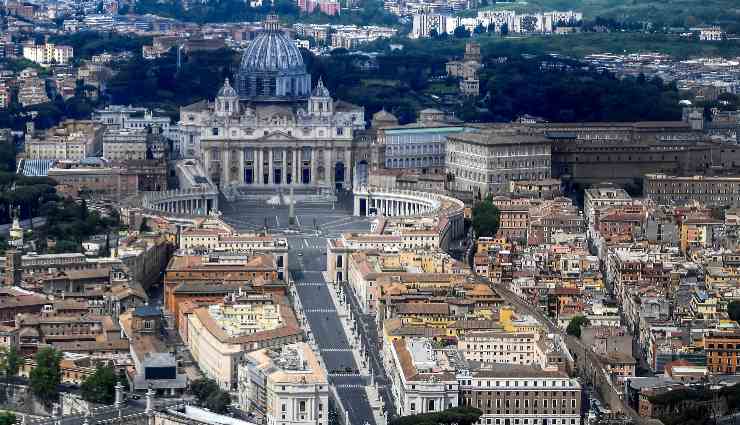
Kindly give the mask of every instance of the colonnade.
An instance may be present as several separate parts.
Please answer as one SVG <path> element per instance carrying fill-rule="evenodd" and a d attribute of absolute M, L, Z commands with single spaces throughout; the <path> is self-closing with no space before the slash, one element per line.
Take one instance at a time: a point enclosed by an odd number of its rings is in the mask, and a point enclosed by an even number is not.
<path fill-rule="evenodd" d="M 192 189 L 188 190 L 173 190 L 150 193 L 144 195 L 143 200 L 143 204 L 144 208 L 172 214 L 196 216 L 206 216 L 218 211 L 218 192 L 214 190 L 202 189 Z"/>
<path fill-rule="evenodd" d="M 378 215 L 391 216 L 412 216 L 424 214 L 430 211 L 433 207 L 432 205 L 415 201 L 382 197 L 370 197 L 356 196 L 354 200 L 354 215 L 373 215 L 373 212 Z"/>

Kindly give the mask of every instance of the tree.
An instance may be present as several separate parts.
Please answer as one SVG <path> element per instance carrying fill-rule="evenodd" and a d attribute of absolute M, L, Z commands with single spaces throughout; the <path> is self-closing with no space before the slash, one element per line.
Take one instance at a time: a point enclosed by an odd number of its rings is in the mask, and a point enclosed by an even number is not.
<path fill-rule="evenodd" d="M 58 386 L 61 381 L 61 375 L 60 362 L 62 357 L 62 353 L 52 348 L 47 347 L 38 351 L 35 357 L 36 365 L 30 372 L 29 381 L 32 392 L 36 397 L 40 401 L 47 405 L 56 400 L 59 393 Z"/>
<path fill-rule="evenodd" d="M 91 402 L 103 404 L 109 404 L 115 401 L 115 396 L 116 376 L 112 368 L 108 367 L 98 367 L 95 372 L 84 381 L 81 386 L 81 394 L 84 400 Z"/>
<path fill-rule="evenodd" d="M 491 198 L 489 197 L 475 205 L 472 211 L 472 225 L 475 232 L 478 237 L 491 237 L 496 235 L 500 224 L 500 211 L 493 203 Z"/>
<path fill-rule="evenodd" d="M 436 28 L 434 28 L 430 30 L 429 37 L 434 39 L 438 38 L 439 34 L 439 33 Z"/>
<path fill-rule="evenodd" d="M 468 30 L 463 26 L 457 26 L 459 27 L 455 28 L 454 33 L 455 38 L 469 38 L 470 36 L 470 31 Z"/>
<path fill-rule="evenodd" d="M 730 318 L 731 319 L 735 321 L 740 321 L 740 301 L 733 301 L 728 304 L 727 309 L 728 314 Z"/>
<path fill-rule="evenodd" d="M 210 395 L 205 401 L 204 406 L 210 410 L 217 413 L 224 413 L 228 411 L 228 407 L 231 403 L 231 397 L 229 393 L 220 389 Z"/>
<path fill-rule="evenodd" d="M 228 392 L 222 390 L 214 380 L 205 378 L 194 381 L 190 385 L 190 392 L 195 395 L 200 405 L 201 405 L 216 413 L 222 413 L 226 411 L 231 402 L 230 396 Z"/>
<path fill-rule="evenodd" d="M 578 315 L 572 318 L 567 327 L 566 332 L 569 336 L 570 335 L 574 336 L 580 339 L 582 327 L 589 325 L 589 321 L 586 317 Z"/>
<path fill-rule="evenodd" d="M 4 376 L 9 377 L 13 377 L 17 375 L 19 370 L 22 359 L 20 355 L 15 346 L 9 346 L 11 347 L 6 349 L 0 354 L 2 358 L 0 362 L 0 371 Z"/>
<path fill-rule="evenodd" d="M 4 412 L 0 413 L 0 425 L 14 425 L 16 422 L 16 417 L 13 413 L 7 412 Z"/>
<path fill-rule="evenodd" d="M 509 30 L 508 23 L 503 23 L 501 26 L 500 31 L 502 36 L 507 36 L 509 32 Z"/>
<path fill-rule="evenodd" d="M 467 407 L 460 407 L 452 408 L 438 412 L 398 417 L 391 421 L 389 425 L 433 425 L 437 424 L 452 425 L 472 425 L 478 421 L 483 412 L 477 408 Z"/>

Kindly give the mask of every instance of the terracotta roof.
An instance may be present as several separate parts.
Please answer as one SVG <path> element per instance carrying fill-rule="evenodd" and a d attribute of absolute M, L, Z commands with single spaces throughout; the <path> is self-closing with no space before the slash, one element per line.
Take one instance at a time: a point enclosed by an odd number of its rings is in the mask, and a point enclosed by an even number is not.
<path fill-rule="evenodd" d="M 203 263 L 204 256 L 188 255 L 179 255 L 173 256 L 168 265 L 167 271 L 221 271 L 225 272 L 230 271 L 246 272 L 251 271 L 273 271 L 277 269 L 276 263 L 274 257 L 269 254 L 258 254 L 248 258 L 244 263 L 235 264 L 231 263 Z"/>
<path fill-rule="evenodd" d="M 449 305 L 445 303 L 403 303 L 396 306 L 397 311 L 399 315 L 409 314 L 436 315 L 449 315 Z"/>
<path fill-rule="evenodd" d="M 284 304 L 280 304 L 280 315 L 284 322 L 284 325 L 276 329 L 258 332 L 251 334 L 234 337 L 227 334 L 222 327 L 217 324 L 208 311 L 208 309 L 203 307 L 195 309 L 193 313 L 208 331 L 222 343 L 231 344 L 248 344 L 254 342 L 264 341 L 276 338 L 285 337 L 302 334 L 302 330 L 298 325 L 296 319 L 290 306 Z"/>

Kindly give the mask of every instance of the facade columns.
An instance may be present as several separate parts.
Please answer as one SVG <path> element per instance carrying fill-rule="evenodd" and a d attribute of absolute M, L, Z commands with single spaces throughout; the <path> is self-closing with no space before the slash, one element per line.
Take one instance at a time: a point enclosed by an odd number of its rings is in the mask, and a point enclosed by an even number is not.
<path fill-rule="evenodd" d="M 311 149 L 310 177 L 309 181 L 310 182 L 308 183 L 313 184 L 318 182 L 317 175 L 317 158 L 316 149 L 315 147 Z"/>
<path fill-rule="evenodd" d="M 292 151 L 293 160 L 292 163 L 293 167 L 292 175 L 293 173 L 292 181 L 292 185 L 296 185 L 300 184 L 301 173 L 300 171 L 302 168 L 299 163 L 300 161 L 300 151 L 298 147 Z"/>
<path fill-rule="evenodd" d="M 282 159 L 281 184 L 284 185 L 287 183 L 288 168 L 287 165 L 287 158 L 289 153 L 289 149 L 286 149 L 282 151 Z"/>
<path fill-rule="evenodd" d="M 324 149 L 324 163 L 325 169 L 324 178 L 326 185 L 332 185 L 333 181 L 332 170 L 334 165 L 331 159 L 331 149 Z"/>
<path fill-rule="evenodd" d="M 351 153 L 349 149 L 344 149 L 344 188 L 352 188 L 352 179 L 353 173 L 352 174 L 353 168 Z"/>
<path fill-rule="evenodd" d="M 237 151 L 239 156 L 239 173 L 238 173 L 240 177 L 238 184 L 241 185 L 245 184 L 245 177 L 244 156 L 244 150 L 241 149 Z"/>
<path fill-rule="evenodd" d="M 224 187 L 228 185 L 229 181 L 229 151 L 227 147 L 222 150 L 222 181 L 221 186 Z"/>
<path fill-rule="evenodd" d="M 269 184 L 273 184 L 275 183 L 274 174 L 274 161 L 273 150 L 271 147 L 268 151 L 268 168 L 269 166 L 268 173 L 269 173 L 268 182 Z"/>

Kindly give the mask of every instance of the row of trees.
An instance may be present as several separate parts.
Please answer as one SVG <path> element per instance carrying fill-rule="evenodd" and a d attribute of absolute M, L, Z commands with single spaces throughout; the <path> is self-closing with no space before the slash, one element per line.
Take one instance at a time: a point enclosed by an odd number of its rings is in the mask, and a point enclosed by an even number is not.
<path fill-rule="evenodd" d="M 62 381 L 62 372 L 61 368 L 62 352 L 48 347 L 39 350 L 35 356 L 35 367 L 29 372 L 29 385 L 33 394 L 37 400 L 45 404 L 49 405 L 57 400 L 59 395 L 59 387 Z M 115 387 L 117 382 L 124 384 L 128 381 L 117 375 L 111 367 L 98 367 L 95 372 L 84 380 L 80 388 L 83 399 L 90 402 L 104 404 L 112 404 L 115 399 Z M 6 376 L 16 376 L 22 358 L 15 353 L 15 357 L 12 357 L 12 351 L 5 356 L 9 360 L 0 365 L 5 371 Z M 11 363 L 9 359 L 15 359 L 15 363 Z"/>
<path fill-rule="evenodd" d="M 479 420 L 483 413 L 482 411 L 476 408 L 466 406 L 460 407 L 452 408 L 438 412 L 398 417 L 390 421 L 390 425 L 473 425 Z"/>
<path fill-rule="evenodd" d="M 195 395 L 197 400 L 200 405 L 216 413 L 226 413 L 231 402 L 230 394 L 226 391 L 222 390 L 214 380 L 206 378 L 203 378 L 190 383 L 190 391 Z"/>

